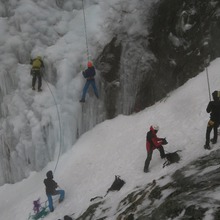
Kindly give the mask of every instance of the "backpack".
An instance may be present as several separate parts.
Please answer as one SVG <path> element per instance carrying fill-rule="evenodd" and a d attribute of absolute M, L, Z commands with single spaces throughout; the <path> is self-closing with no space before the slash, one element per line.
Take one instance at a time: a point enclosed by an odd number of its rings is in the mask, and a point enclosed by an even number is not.
<path fill-rule="evenodd" d="M 41 67 L 41 60 L 39 59 L 34 59 L 32 65 L 33 69 L 34 68 L 40 69 Z"/>
<path fill-rule="evenodd" d="M 115 179 L 110 188 L 108 189 L 107 193 L 110 191 L 119 191 L 125 183 L 125 181 L 121 179 L 120 180 L 120 176 L 115 175 Z"/>
<path fill-rule="evenodd" d="M 177 151 L 171 153 L 167 153 L 166 156 L 166 160 L 164 164 L 163 165 L 163 169 L 166 165 L 167 166 L 173 163 L 178 163 L 180 160 L 181 159 L 178 153 L 177 152 L 181 150 L 177 150 Z"/>
<path fill-rule="evenodd" d="M 64 216 L 64 220 L 73 220 L 70 216 L 66 215 Z"/>
<path fill-rule="evenodd" d="M 39 213 L 40 211 L 41 206 L 40 202 L 40 198 L 37 200 L 33 201 L 34 208 L 33 206 L 34 213 Z"/>
<path fill-rule="evenodd" d="M 125 183 L 125 181 L 119 178 L 121 177 L 117 175 L 115 175 L 115 179 L 111 186 L 107 191 L 104 197 L 108 194 L 109 191 L 119 191 Z M 90 201 L 92 201 L 98 198 L 104 198 L 101 196 L 97 196 L 95 197 L 90 199 Z"/>

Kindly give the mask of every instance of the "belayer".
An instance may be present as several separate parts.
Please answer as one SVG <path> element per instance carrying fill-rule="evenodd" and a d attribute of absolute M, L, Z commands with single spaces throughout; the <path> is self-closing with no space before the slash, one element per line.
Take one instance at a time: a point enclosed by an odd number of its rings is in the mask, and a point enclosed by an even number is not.
<path fill-rule="evenodd" d="M 96 70 L 95 69 L 92 62 L 90 61 L 88 61 L 87 66 L 88 68 L 84 71 L 82 73 L 83 75 L 86 80 L 86 82 L 84 86 L 83 91 L 82 97 L 80 101 L 80 102 L 84 103 L 85 101 L 86 94 L 88 90 L 90 85 L 91 85 L 97 98 L 99 98 L 98 92 L 95 81 Z"/>
<path fill-rule="evenodd" d="M 30 63 L 32 66 L 31 70 L 31 74 L 33 78 L 32 79 L 32 90 L 35 90 L 35 86 L 37 79 L 38 81 L 38 90 L 39 92 L 43 90 L 41 89 L 42 83 L 42 73 L 44 69 L 44 64 L 41 57 L 39 56 L 35 57 L 37 58 L 31 59 Z"/>
<path fill-rule="evenodd" d="M 213 128 L 214 132 L 214 134 L 212 139 L 211 140 L 212 144 L 214 144 L 217 142 L 218 134 L 218 128 L 220 124 L 220 106 L 219 93 L 218 91 L 214 91 L 212 94 L 213 99 L 214 100 L 209 102 L 207 107 L 206 109 L 207 113 L 210 113 L 210 119 L 208 122 L 206 132 L 206 141 L 204 147 L 206 149 L 211 149 L 209 144 L 210 142 L 210 134 Z"/>
<path fill-rule="evenodd" d="M 166 158 L 166 153 L 165 155 L 164 149 L 162 145 L 166 145 L 168 143 L 165 138 L 159 138 L 157 137 L 157 133 L 159 129 L 159 126 L 157 125 L 151 125 L 150 127 L 150 131 L 147 132 L 146 139 L 146 143 L 147 157 L 145 161 L 144 170 L 145 173 L 149 172 L 149 165 L 152 158 L 153 152 L 156 149 L 158 149 L 160 153 L 160 157 L 163 159 Z"/>
<path fill-rule="evenodd" d="M 44 183 L 46 187 L 46 194 L 48 198 L 48 201 L 49 205 L 48 205 L 51 212 L 53 212 L 54 211 L 53 202 L 52 196 L 59 195 L 60 195 L 59 199 L 59 203 L 61 203 L 64 199 L 65 195 L 65 191 L 60 189 L 61 190 L 57 190 L 58 186 L 58 185 L 53 179 L 53 175 L 52 171 L 48 171 L 46 174 L 47 178 L 45 180 L 44 178 Z"/>

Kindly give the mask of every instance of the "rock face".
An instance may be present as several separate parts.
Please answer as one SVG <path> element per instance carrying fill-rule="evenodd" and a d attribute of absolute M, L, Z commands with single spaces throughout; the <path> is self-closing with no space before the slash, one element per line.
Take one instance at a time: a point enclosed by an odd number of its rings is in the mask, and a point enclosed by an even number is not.
<path fill-rule="evenodd" d="M 189 219 L 194 220 L 205 219 L 205 217 L 208 219 L 218 220 L 220 217 L 219 200 L 215 194 L 217 193 L 220 185 L 220 179 L 219 175 L 220 168 L 219 164 L 220 154 L 220 150 L 210 152 L 208 156 L 200 158 L 196 161 L 177 171 L 171 175 L 171 180 L 169 176 L 164 176 L 157 180 L 154 180 L 146 186 L 138 187 L 128 194 L 119 202 L 116 210 L 111 210 L 113 209 L 109 203 L 110 199 L 107 198 L 116 195 L 109 193 L 105 199 L 99 199 L 98 201 L 94 201 L 91 205 L 80 217 L 76 218 L 78 220 L 84 220 L 88 219 L 92 220 L 103 219 L 132 220 L 153 220 L 157 219 L 162 220 L 167 220 L 178 219 L 185 220 Z M 169 166 L 176 166 L 173 164 Z M 167 181 L 168 178 L 171 181 Z"/>
<path fill-rule="evenodd" d="M 203 0 L 197 1 L 175 0 L 162 0 L 151 6 L 150 15 L 142 13 L 140 18 L 145 24 L 148 34 L 143 35 L 125 33 L 124 28 L 121 32 L 118 31 L 100 55 L 97 61 L 97 67 L 101 71 L 102 81 L 102 91 L 105 96 L 105 108 L 107 112 L 107 118 L 112 118 L 119 114 L 128 114 L 142 109 L 153 104 L 157 101 L 166 96 L 169 92 L 185 83 L 189 78 L 193 77 L 203 70 L 209 59 L 214 59 L 220 55 L 220 15 L 219 11 L 220 5 L 219 1 Z M 145 10 L 144 4 L 142 9 Z"/>

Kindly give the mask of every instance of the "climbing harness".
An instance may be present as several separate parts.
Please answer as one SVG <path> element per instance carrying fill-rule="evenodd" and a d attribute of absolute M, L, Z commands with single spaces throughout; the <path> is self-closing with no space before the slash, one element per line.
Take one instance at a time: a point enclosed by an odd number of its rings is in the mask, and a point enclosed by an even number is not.
<path fill-rule="evenodd" d="M 87 32 L 86 19 L 84 7 L 84 0 L 82 0 L 82 5 L 83 13 L 84 21 L 84 25 L 85 37 L 86 43 L 87 57 L 87 61 L 91 60 L 90 59 L 89 51 L 88 42 Z"/>

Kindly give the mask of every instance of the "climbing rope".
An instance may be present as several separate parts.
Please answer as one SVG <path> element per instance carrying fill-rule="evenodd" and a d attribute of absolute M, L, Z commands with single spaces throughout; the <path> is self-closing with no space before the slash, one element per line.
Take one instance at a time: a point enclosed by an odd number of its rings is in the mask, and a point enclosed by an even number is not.
<path fill-rule="evenodd" d="M 88 41 L 87 32 L 86 19 L 84 7 L 84 0 L 82 0 L 82 7 L 83 11 L 84 23 L 84 27 L 85 35 L 86 45 L 87 57 L 87 61 L 91 60 L 90 59 L 89 52 Z"/>
<path fill-rule="evenodd" d="M 211 97 L 210 86 L 209 79 L 208 66 L 210 62 L 210 54 L 209 52 L 208 56 L 204 62 L 205 66 L 206 74 L 208 89 L 209 96 L 209 100 L 211 101 Z M 202 11 L 201 6 L 200 4 L 199 11 L 199 15 L 198 15 L 200 27 L 201 29 L 201 33 L 204 33 L 202 21 L 202 15 L 201 17 L 202 13 L 201 13 Z M 209 16 L 210 17 L 212 17 L 214 13 L 214 11 L 210 13 Z M 209 48 L 209 43 L 208 46 Z M 209 51 L 210 53 L 210 50 Z"/>
<path fill-rule="evenodd" d="M 207 81 L 208 86 L 209 98 L 210 102 L 211 100 L 211 96 L 210 89 L 209 76 L 208 71 L 208 67 L 205 67 L 206 71 Z"/>
<path fill-rule="evenodd" d="M 57 159 L 53 173 L 55 173 L 59 160 L 61 153 L 62 140 L 61 136 L 62 138 L 61 133 L 61 120 L 59 112 L 57 103 L 54 95 L 50 87 L 48 82 L 47 81 L 44 77 L 42 77 L 46 83 L 49 90 L 53 98 L 56 108 L 58 119 L 59 125 L 59 129 L 60 143 L 58 155 Z"/>

